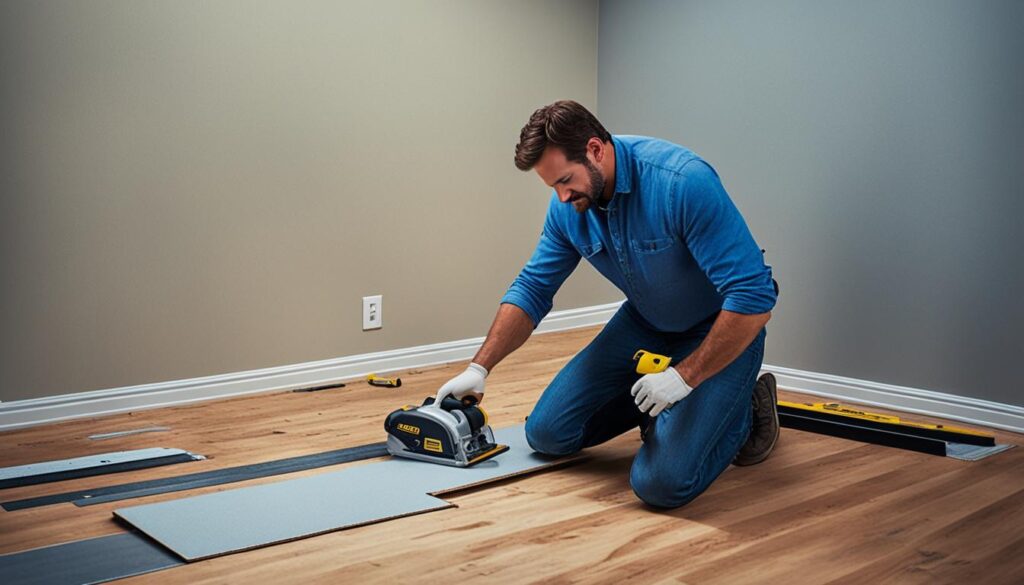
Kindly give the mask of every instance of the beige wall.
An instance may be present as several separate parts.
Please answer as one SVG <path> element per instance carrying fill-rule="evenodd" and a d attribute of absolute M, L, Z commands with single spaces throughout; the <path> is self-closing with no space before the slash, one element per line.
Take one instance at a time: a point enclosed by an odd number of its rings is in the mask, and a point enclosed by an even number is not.
<path fill-rule="evenodd" d="M 534 108 L 566 96 L 596 108 L 597 2 L 418 2 L 124 2 L 6 2 L 0 5 L 0 291 L 0 400 L 11 400 L 240 371 L 484 335 L 500 296 L 532 251 L 544 215 L 548 191 L 535 176 L 516 171 L 511 160 L 519 129 Z M 615 301 L 620 295 L 583 265 L 557 297 L 556 310 Z M 384 294 L 384 330 L 361 332 L 361 296 Z"/>

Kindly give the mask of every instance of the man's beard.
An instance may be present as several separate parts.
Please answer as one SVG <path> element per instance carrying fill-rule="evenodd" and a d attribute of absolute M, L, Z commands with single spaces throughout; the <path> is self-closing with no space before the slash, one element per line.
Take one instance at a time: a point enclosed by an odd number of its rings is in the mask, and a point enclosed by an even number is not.
<path fill-rule="evenodd" d="M 584 213 L 592 205 L 600 206 L 606 183 L 604 178 L 599 169 L 592 163 L 588 160 L 583 160 L 584 164 L 587 170 L 591 185 L 588 193 L 573 192 L 573 198 L 569 200 L 573 205 L 577 213 Z M 582 205 L 577 205 L 578 201 Z"/>

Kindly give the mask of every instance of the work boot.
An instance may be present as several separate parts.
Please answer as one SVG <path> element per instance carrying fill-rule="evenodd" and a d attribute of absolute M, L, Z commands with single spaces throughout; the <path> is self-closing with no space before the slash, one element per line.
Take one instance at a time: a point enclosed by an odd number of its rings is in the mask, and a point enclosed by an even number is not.
<path fill-rule="evenodd" d="M 780 427 L 777 408 L 777 395 L 776 380 L 773 374 L 765 373 L 757 379 L 752 395 L 752 426 L 748 439 L 741 448 L 733 461 L 733 465 L 742 466 L 757 464 L 761 462 L 769 456 L 777 441 L 780 431 Z"/>

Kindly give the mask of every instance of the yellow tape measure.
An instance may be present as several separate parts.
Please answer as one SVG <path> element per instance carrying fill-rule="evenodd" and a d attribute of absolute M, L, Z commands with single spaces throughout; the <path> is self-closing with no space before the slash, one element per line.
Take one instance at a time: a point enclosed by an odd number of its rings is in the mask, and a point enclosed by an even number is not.
<path fill-rule="evenodd" d="M 637 362 L 636 371 L 639 374 L 650 374 L 663 372 L 668 368 L 671 362 L 671 357 L 658 354 L 642 349 L 634 353 L 633 360 Z"/>
<path fill-rule="evenodd" d="M 375 374 L 370 374 L 367 379 L 367 381 L 370 385 L 382 387 L 391 387 L 396 388 L 402 385 L 401 379 L 397 377 L 393 378 L 382 377 Z"/>

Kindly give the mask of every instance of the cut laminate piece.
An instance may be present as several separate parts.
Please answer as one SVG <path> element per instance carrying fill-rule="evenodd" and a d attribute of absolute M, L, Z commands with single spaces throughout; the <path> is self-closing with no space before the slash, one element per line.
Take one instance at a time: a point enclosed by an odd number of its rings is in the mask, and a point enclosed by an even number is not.
<path fill-rule="evenodd" d="M 203 495 L 195 497 L 116 510 L 114 514 L 187 560 L 194 561 L 398 517 L 450 507 L 448 503 L 428 494 L 442 494 L 533 471 L 566 461 L 536 454 L 527 444 L 523 425 L 496 431 L 496 441 L 511 446 L 508 452 L 467 469 L 398 458 L 303 478 Z"/>
<path fill-rule="evenodd" d="M 1009 444 L 997 444 L 993 446 L 982 446 L 954 443 L 947 443 L 946 450 L 946 456 L 952 458 L 965 461 L 977 461 L 995 454 L 1012 448 L 1015 445 Z"/>
<path fill-rule="evenodd" d="M 0 573 L 5 584 L 20 585 L 77 585 L 89 583 L 99 583 L 177 566 L 184 563 L 172 553 L 138 533 L 124 533 L 49 546 L 16 553 L 0 555 Z"/>
<path fill-rule="evenodd" d="M 388 455 L 385 442 L 366 445 L 295 457 L 178 476 L 55 494 L 5 502 L 0 504 L 7 512 L 72 501 L 78 506 L 85 506 L 133 498 L 224 484 L 289 473 Z"/>
<path fill-rule="evenodd" d="M 202 455 L 196 455 L 180 449 L 158 448 L 149 448 L 136 450 L 99 454 L 69 459 L 50 461 L 10 467 L 0 468 L 0 488 L 18 487 L 118 472 L 133 470 L 204 459 Z"/>
<path fill-rule="evenodd" d="M 233 490 L 115 511 L 116 514 L 189 562 L 316 535 L 345 528 L 451 507 L 449 503 L 424 493 L 411 491 L 400 476 L 360 473 L 361 478 L 375 481 L 368 489 L 358 489 L 362 482 L 351 486 L 339 482 L 334 472 L 288 481 Z M 372 464 L 357 468 L 377 467 Z"/>

